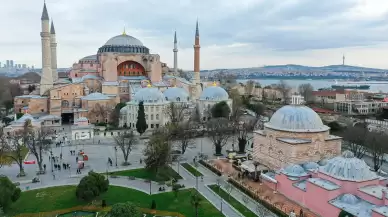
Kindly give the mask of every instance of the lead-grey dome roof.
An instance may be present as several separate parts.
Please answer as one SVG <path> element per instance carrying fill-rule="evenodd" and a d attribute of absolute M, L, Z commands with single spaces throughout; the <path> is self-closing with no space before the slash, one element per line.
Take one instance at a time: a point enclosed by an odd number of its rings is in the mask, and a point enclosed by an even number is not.
<path fill-rule="evenodd" d="M 144 46 L 142 42 L 136 38 L 126 34 L 120 34 L 122 35 L 118 35 L 114 37 L 113 37 L 106 42 L 105 45 L 110 46 Z"/>
<path fill-rule="evenodd" d="M 142 88 L 136 92 L 133 100 L 136 102 L 140 102 L 142 101 L 145 103 L 158 103 L 165 102 L 165 98 L 162 92 L 157 88 L 149 87 L 144 87 L 146 88 Z"/>
<path fill-rule="evenodd" d="M 349 151 L 345 151 L 342 155 L 328 160 L 328 163 L 324 166 L 319 168 L 319 171 L 325 174 L 340 180 L 355 181 L 362 181 L 373 180 L 379 177 L 375 173 L 371 171 L 369 166 L 362 160 L 355 157 L 353 153 Z"/>
<path fill-rule="evenodd" d="M 308 175 L 304 168 L 301 166 L 297 164 L 293 164 L 284 168 L 281 172 L 286 175 L 288 176 L 295 177 L 307 176 Z"/>
<path fill-rule="evenodd" d="M 163 94 L 165 97 L 165 99 L 171 102 L 188 102 L 189 100 L 189 95 L 185 89 L 177 87 L 171 87 L 164 91 Z"/>
<path fill-rule="evenodd" d="M 300 105 L 287 105 L 279 109 L 274 113 L 269 122 L 265 123 L 264 126 L 272 129 L 284 131 L 295 132 L 322 132 L 327 131 L 330 129 L 328 126 L 324 125 L 321 119 L 317 113 L 308 107 Z"/>
<path fill-rule="evenodd" d="M 229 96 L 225 89 L 222 88 L 218 86 L 211 86 L 204 89 L 200 97 L 201 100 L 209 100 L 220 101 L 224 101 L 229 99 Z"/>
<path fill-rule="evenodd" d="M 314 170 L 319 168 L 319 164 L 315 162 L 307 162 L 303 164 L 302 163 L 302 167 L 306 170 Z"/>

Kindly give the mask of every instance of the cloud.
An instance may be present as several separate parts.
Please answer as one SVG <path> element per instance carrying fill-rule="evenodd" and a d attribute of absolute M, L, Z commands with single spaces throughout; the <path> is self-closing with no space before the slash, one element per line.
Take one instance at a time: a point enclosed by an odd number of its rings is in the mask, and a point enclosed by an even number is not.
<path fill-rule="evenodd" d="M 373 59 L 363 58 L 361 52 L 376 53 L 384 53 L 386 47 L 388 28 L 386 21 L 388 17 L 388 2 L 384 0 L 327 0 L 323 1 L 303 0 L 245 0 L 237 2 L 233 0 L 166 0 L 162 1 L 154 0 L 47 0 L 49 15 L 54 20 L 57 33 L 59 66 L 68 67 L 80 58 L 92 54 L 110 38 L 121 33 L 125 25 L 127 33 L 141 40 L 152 52 L 160 54 L 162 60 L 171 66 L 172 62 L 173 33 L 177 30 L 179 45 L 179 66 L 185 69 L 193 69 L 193 47 L 196 19 L 200 21 L 201 48 L 201 68 L 248 67 L 262 65 L 290 63 L 310 65 L 318 65 L 335 64 L 333 57 L 341 59 L 342 53 L 347 53 L 350 65 L 360 62 L 364 65 L 388 67 L 383 57 L 377 56 Z M 0 62 L 10 59 L 28 64 L 41 65 L 40 30 L 40 17 L 43 5 L 31 0 L 5 0 L 2 4 L 2 12 L 0 18 L 3 30 L 0 36 Z M 311 56 L 319 55 L 319 60 L 312 60 Z"/>

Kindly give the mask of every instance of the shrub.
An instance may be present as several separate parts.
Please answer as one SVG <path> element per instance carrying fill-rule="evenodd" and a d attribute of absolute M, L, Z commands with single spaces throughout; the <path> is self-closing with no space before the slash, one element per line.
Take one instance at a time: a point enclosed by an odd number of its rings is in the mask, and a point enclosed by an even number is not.
<path fill-rule="evenodd" d="M 199 160 L 200 165 L 201 164 L 210 170 L 214 173 L 218 175 L 219 176 L 223 175 L 222 174 L 222 173 L 210 165 L 204 161 L 203 160 Z"/>
<path fill-rule="evenodd" d="M 118 203 L 112 206 L 111 212 L 110 213 L 110 217 L 136 217 L 141 215 L 139 209 L 130 203 L 128 202 L 124 203 Z"/>
<path fill-rule="evenodd" d="M 151 207 L 151 209 L 154 209 L 152 210 L 156 209 L 156 204 L 155 200 L 152 200 Z"/>
<path fill-rule="evenodd" d="M 7 212 L 12 203 L 18 200 L 20 196 L 21 192 L 20 188 L 19 188 L 14 184 L 12 183 L 8 177 L 4 176 L 0 176 L 0 207 L 2 207 L 3 211 L 6 212 Z"/>
<path fill-rule="evenodd" d="M 103 175 L 90 171 L 87 176 L 83 177 L 80 182 L 76 189 L 76 197 L 79 199 L 86 200 L 84 201 L 89 201 L 98 196 L 102 193 L 107 191 L 109 186 L 109 180 L 105 179 L 105 175 L 104 177 Z"/>
<path fill-rule="evenodd" d="M 106 201 L 107 200 L 102 200 L 102 207 L 106 207 L 107 206 Z"/>

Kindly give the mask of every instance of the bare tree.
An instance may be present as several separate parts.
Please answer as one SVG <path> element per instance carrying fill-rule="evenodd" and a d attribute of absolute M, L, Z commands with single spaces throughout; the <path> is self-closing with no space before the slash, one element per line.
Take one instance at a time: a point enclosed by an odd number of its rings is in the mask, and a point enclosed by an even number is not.
<path fill-rule="evenodd" d="M 364 156 L 367 150 L 367 139 L 369 132 L 366 126 L 352 126 L 352 125 L 347 127 L 347 128 L 343 133 L 342 138 L 343 136 L 345 148 L 349 149 L 350 151 L 354 153 L 355 157 L 362 159 Z"/>
<path fill-rule="evenodd" d="M 113 137 L 116 144 L 121 150 L 123 154 L 124 158 L 124 165 L 129 165 L 128 159 L 129 155 L 133 149 L 138 143 L 138 139 L 137 138 L 134 134 L 133 131 L 127 131 L 122 134 L 117 136 L 115 136 Z"/>
<path fill-rule="evenodd" d="M 313 101 L 313 93 L 314 89 L 312 85 L 310 83 L 307 83 L 299 85 L 298 90 L 299 94 L 300 94 L 305 98 L 303 99 L 307 102 L 309 102 Z"/>
<path fill-rule="evenodd" d="M 266 87 L 265 87 L 260 90 L 262 90 L 261 93 L 261 98 L 262 102 L 265 102 L 263 103 L 267 102 L 268 96 L 267 92 L 266 91 Z"/>
<path fill-rule="evenodd" d="M 251 80 L 248 80 L 245 85 L 245 95 L 249 96 L 252 95 L 253 89 L 255 85 L 255 81 Z"/>
<path fill-rule="evenodd" d="M 382 165 L 384 161 L 384 156 L 387 150 L 386 143 L 384 142 L 388 141 L 388 135 L 384 133 L 380 132 L 370 132 L 367 141 L 368 146 L 368 151 L 372 156 L 374 171 L 377 172 L 380 168 Z"/>
<path fill-rule="evenodd" d="M 281 93 L 282 97 L 282 100 L 283 98 L 285 104 L 287 103 L 291 89 L 287 83 L 283 80 L 281 80 L 277 86 L 277 87 Z"/>
<path fill-rule="evenodd" d="M 230 201 L 230 197 L 233 190 L 233 188 L 232 184 L 228 183 L 230 182 L 225 182 L 224 187 L 228 195 Z"/>
<path fill-rule="evenodd" d="M 100 121 L 105 122 L 110 113 L 109 110 L 106 106 L 102 105 L 99 103 L 97 103 L 92 109 L 89 114 L 89 119 L 93 120 L 96 119 L 96 121 L 99 120 L 102 120 Z M 101 116 L 101 119 L 100 118 Z"/>
<path fill-rule="evenodd" d="M 194 141 L 194 132 L 195 128 L 193 127 L 194 125 L 195 124 L 189 121 L 185 121 L 187 122 L 183 122 L 174 124 L 173 123 L 167 126 L 169 129 L 169 133 L 171 140 L 175 142 L 174 144 L 180 149 L 182 154 L 184 154 L 188 146 L 195 144 Z"/>
<path fill-rule="evenodd" d="M 237 122 L 237 126 L 235 129 L 237 128 L 238 132 L 238 138 L 239 153 L 245 153 L 246 146 L 248 139 L 247 137 L 249 132 L 252 132 L 255 125 L 255 121 L 251 120 L 246 120 L 238 123 Z"/>
<path fill-rule="evenodd" d="M 24 161 L 24 151 L 26 147 L 24 143 L 25 136 L 22 130 L 21 131 L 17 131 L 10 133 L 10 134 L 7 138 L 7 144 L 5 148 L 5 157 L 7 157 L 17 164 L 19 167 L 19 172 L 18 177 L 22 177 L 26 175 L 24 169 L 23 165 Z"/>
<path fill-rule="evenodd" d="M 223 118 L 216 118 L 209 121 L 208 121 L 206 126 L 208 135 L 212 141 L 214 146 L 215 146 L 215 155 L 218 156 L 222 155 L 222 149 L 227 143 L 232 135 L 234 131 L 233 127 L 233 123 L 228 120 L 229 119 Z"/>
<path fill-rule="evenodd" d="M 229 95 L 232 100 L 233 103 L 231 104 L 233 105 L 232 108 L 230 115 L 231 120 L 237 120 L 240 115 L 242 114 L 241 110 L 242 106 L 243 103 L 242 98 L 239 93 L 237 89 L 232 89 L 229 91 Z"/>
<path fill-rule="evenodd" d="M 48 128 L 44 127 L 43 127 L 39 129 L 31 129 L 30 130 L 28 126 L 25 126 L 23 134 L 25 135 L 24 142 L 25 140 L 25 144 L 29 150 L 35 157 L 36 158 L 39 169 L 39 174 L 44 174 L 45 172 L 43 166 L 43 154 L 47 152 L 50 148 L 52 142 L 50 137 L 54 134 L 54 131 Z M 26 125 L 28 124 L 26 121 Z"/>
<path fill-rule="evenodd" d="M 8 145 L 7 141 L 6 136 L 4 133 L 3 129 L 0 129 L 0 168 L 5 165 L 9 163 L 8 160 L 9 159 L 5 156 L 6 154 L 6 150 Z"/>
<path fill-rule="evenodd" d="M 247 195 L 243 194 L 242 196 L 242 200 L 244 203 L 246 207 L 247 207 L 250 201 L 249 197 Z"/>
<path fill-rule="evenodd" d="M 157 174 L 158 174 L 160 168 L 166 167 L 170 161 L 171 163 L 171 145 L 168 141 L 168 137 L 164 132 L 166 131 L 160 130 L 155 132 L 150 138 L 143 152 L 143 153 L 145 157 L 144 161 L 146 165 L 146 168 L 152 170 Z"/>
<path fill-rule="evenodd" d="M 169 106 L 166 111 L 166 116 L 167 114 L 171 123 L 178 123 L 184 120 L 189 108 L 188 107 L 186 104 L 176 103 L 172 102 Z"/>
<path fill-rule="evenodd" d="M 258 215 L 258 216 L 263 217 L 267 217 L 269 212 L 268 211 L 264 206 L 259 203 L 256 203 L 256 208 L 255 206 L 256 212 Z"/>
<path fill-rule="evenodd" d="M 13 100 L 16 96 L 18 96 L 22 95 L 22 91 L 19 84 L 13 83 L 8 85 L 9 87 L 9 92 Z"/>

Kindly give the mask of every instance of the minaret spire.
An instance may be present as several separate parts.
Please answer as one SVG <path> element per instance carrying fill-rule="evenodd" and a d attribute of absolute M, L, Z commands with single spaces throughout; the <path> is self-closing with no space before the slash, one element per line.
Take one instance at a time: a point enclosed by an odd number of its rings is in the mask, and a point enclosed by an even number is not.
<path fill-rule="evenodd" d="M 56 35 L 53 19 L 51 23 L 50 38 L 50 45 L 51 59 L 51 63 L 52 75 L 53 81 L 54 81 L 58 80 L 57 63 L 57 50 Z"/>
<path fill-rule="evenodd" d="M 41 36 L 42 50 L 42 71 L 40 85 L 40 94 L 42 95 L 46 93 L 49 89 L 53 87 L 53 78 L 51 64 L 51 43 L 50 24 L 49 17 L 45 1 L 44 3 L 43 10 L 41 18 L 41 29 L 42 29 L 40 34 Z"/>
<path fill-rule="evenodd" d="M 342 65 L 345 65 L 345 55 L 343 53 L 343 59 L 342 57 L 343 60 Z"/>
<path fill-rule="evenodd" d="M 198 20 L 197 18 L 196 24 L 195 37 L 194 52 L 194 75 L 193 84 L 195 89 L 195 93 L 193 97 L 198 98 L 200 96 L 202 89 L 200 81 L 200 42 L 199 29 Z"/>
<path fill-rule="evenodd" d="M 177 39 L 177 35 L 175 30 L 174 37 L 174 50 L 173 48 L 174 56 L 174 75 L 177 76 L 178 74 L 178 55 L 177 57 L 178 52 Z"/>

